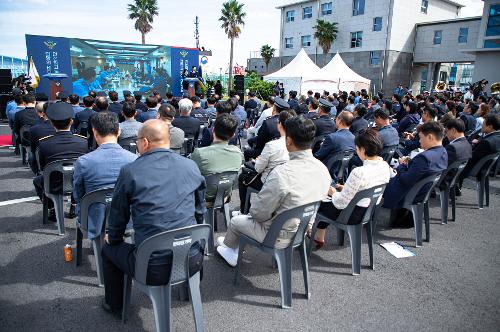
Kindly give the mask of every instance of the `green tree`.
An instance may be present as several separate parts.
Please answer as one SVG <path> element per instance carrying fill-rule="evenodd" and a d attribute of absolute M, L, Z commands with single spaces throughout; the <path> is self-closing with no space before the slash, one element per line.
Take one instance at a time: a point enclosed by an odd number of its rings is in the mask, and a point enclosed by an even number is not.
<path fill-rule="evenodd" d="M 221 11 L 221 16 L 218 20 L 222 22 L 221 28 L 222 27 L 227 35 L 231 42 L 230 51 L 229 74 L 228 87 L 228 91 L 232 90 L 233 78 L 232 72 L 233 70 L 233 61 L 234 39 L 239 37 L 241 30 L 241 26 L 245 25 L 244 19 L 246 14 L 243 10 L 244 4 L 240 3 L 236 0 L 231 0 L 223 4 Z"/>
<path fill-rule="evenodd" d="M 265 101 L 271 96 L 273 96 L 274 83 L 265 81 L 257 74 L 255 72 L 247 73 L 246 80 L 246 88 L 256 93 L 258 97 Z"/>
<path fill-rule="evenodd" d="M 262 57 L 266 65 L 266 73 L 268 70 L 268 66 L 271 60 L 274 56 L 275 48 L 267 44 L 261 47 L 260 54 Z"/>
<path fill-rule="evenodd" d="M 141 32 L 142 38 L 142 44 L 145 44 L 145 35 L 151 31 L 153 27 L 152 26 L 154 16 L 158 16 L 158 5 L 157 0 L 134 0 L 134 4 L 128 4 L 128 8 L 129 14 L 128 19 L 135 20 L 135 29 Z"/>
<path fill-rule="evenodd" d="M 337 23 L 333 22 L 329 22 L 324 20 L 317 20 L 316 24 L 313 28 L 315 29 L 314 38 L 317 39 L 318 43 L 323 50 L 324 58 L 324 64 L 326 64 L 326 55 L 330 50 L 331 46 L 335 40 L 337 36 L 338 30 Z"/>

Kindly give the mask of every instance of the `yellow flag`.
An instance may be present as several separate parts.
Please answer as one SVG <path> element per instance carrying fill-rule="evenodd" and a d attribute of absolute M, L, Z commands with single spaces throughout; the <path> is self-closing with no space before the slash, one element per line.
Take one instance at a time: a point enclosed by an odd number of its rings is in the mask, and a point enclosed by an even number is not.
<path fill-rule="evenodd" d="M 29 66 L 29 71 L 28 75 L 31 79 L 31 86 L 35 89 L 38 85 L 40 81 L 40 78 L 38 72 L 31 56 L 30 55 Z"/>

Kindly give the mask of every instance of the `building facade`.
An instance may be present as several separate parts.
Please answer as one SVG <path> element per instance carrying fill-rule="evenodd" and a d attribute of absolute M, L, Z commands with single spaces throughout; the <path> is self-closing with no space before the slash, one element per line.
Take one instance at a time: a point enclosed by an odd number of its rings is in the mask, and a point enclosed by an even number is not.
<path fill-rule="evenodd" d="M 253 70 L 261 74 L 271 73 L 288 64 L 303 47 L 314 62 L 321 67 L 325 64 L 338 52 L 346 63 L 356 72 L 372 81 L 372 91 L 390 91 L 399 84 L 410 86 L 411 82 L 416 34 L 416 27 L 418 23 L 455 19 L 458 15 L 462 5 L 451 0 L 312 0 L 294 2 L 277 8 L 281 11 L 279 56 L 271 60 L 267 69 L 262 59 L 256 58 L 249 59 L 247 65 L 248 70 Z M 314 27 L 318 19 L 337 23 L 338 29 L 337 37 L 326 56 L 318 45 L 314 37 Z"/>

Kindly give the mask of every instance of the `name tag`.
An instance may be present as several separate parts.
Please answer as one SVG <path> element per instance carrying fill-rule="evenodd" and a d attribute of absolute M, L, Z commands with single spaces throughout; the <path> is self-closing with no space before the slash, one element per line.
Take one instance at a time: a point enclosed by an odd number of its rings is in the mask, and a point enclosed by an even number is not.
<path fill-rule="evenodd" d="M 186 240 L 181 240 L 173 242 L 173 245 L 174 247 L 188 245 L 186 244 L 190 244 L 192 243 L 192 239 L 184 239 Z"/>

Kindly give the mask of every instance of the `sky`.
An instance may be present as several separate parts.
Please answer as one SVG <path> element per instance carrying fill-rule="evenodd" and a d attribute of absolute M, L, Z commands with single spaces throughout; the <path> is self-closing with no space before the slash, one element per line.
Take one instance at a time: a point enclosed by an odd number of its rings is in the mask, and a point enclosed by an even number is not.
<path fill-rule="evenodd" d="M 25 34 L 32 34 L 65 37 L 69 37 L 141 43 L 141 34 L 134 29 L 134 21 L 127 19 L 127 5 L 131 0 L 0 0 L 0 55 L 26 58 Z M 216 74 L 222 66 L 224 72 L 228 66 L 230 43 L 218 20 L 223 0 L 158 0 L 159 16 L 154 18 L 153 30 L 146 35 L 146 43 L 163 45 L 195 47 L 194 28 L 194 20 L 198 14 L 200 22 L 200 45 L 214 52 L 209 64 Z M 254 52 L 258 51 L 262 45 L 269 44 L 277 49 L 279 45 L 280 12 L 276 7 L 293 0 L 239 0 L 245 4 L 246 18 L 240 37 L 235 42 L 234 59 L 237 64 L 245 66 L 247 58 Z M 456 0 L 466 6 L 461 12 L 461 17 L 478 16 L 482 14 L 483 0 Z"/>

